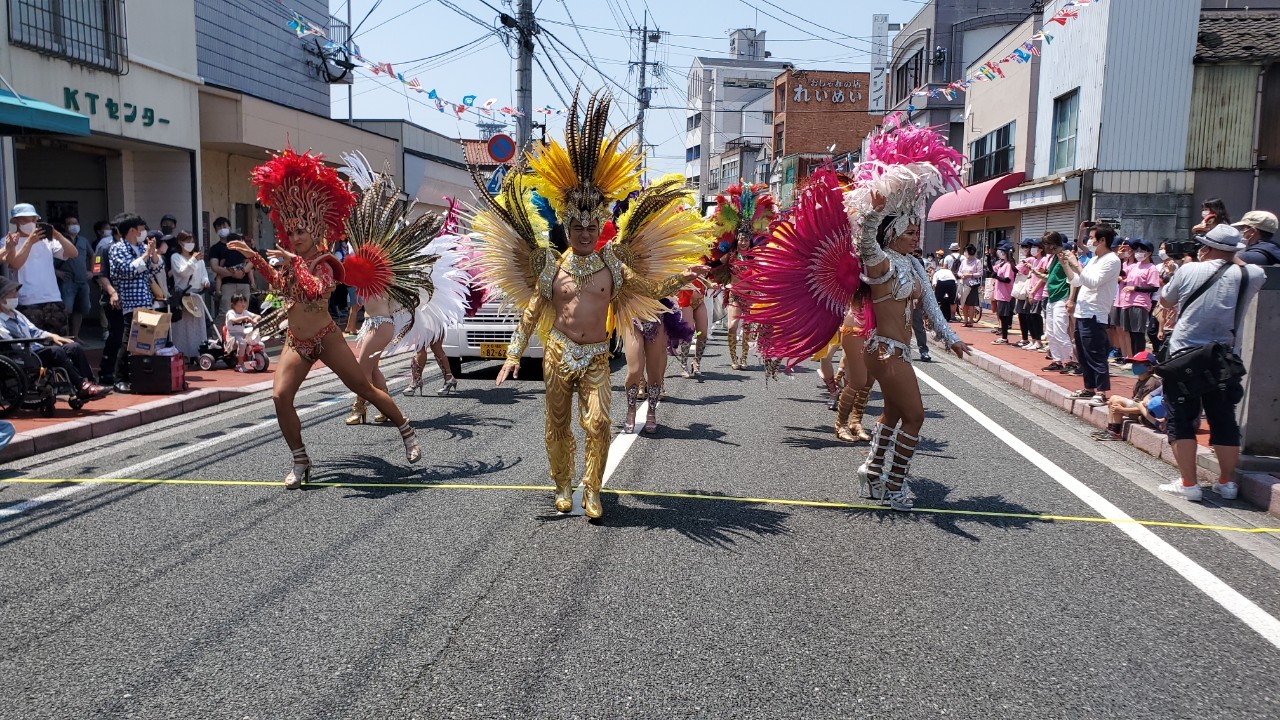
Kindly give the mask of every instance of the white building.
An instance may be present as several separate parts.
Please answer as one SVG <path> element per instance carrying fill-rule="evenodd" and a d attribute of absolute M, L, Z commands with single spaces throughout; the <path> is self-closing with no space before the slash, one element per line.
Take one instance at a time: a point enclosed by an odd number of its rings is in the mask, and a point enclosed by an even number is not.
<path fill-rule="evenodd" d="M 739 176 L 755 180 L 755 168 L 741 168 L 743 154 L 736 150 L 726 155 L 726 146 L 736 140 L 735 148 L 747 144 L 768 144 L 772 135 L 772 104 L 773 80 L 785 67 L 785 63 L 769 61 L 765 46 L 765 33 L 748 28 L 730 32 L 730 52 L 728 58 L 696 57 L 688 74 L 687 128 L 685 176 L 696 189 L 700 206 L 711 200 L 720 186 L 737 181 Z M 719 164 L 724 161 L 739 163 L 730 178 L 724 177 Z"/>
<path fill-rule="evenodd" d="M 142 0 L 130 3 L 127 15 L 122 1 L 51 4 L 35 0 L 13 0 L 0 7 L 7 29 L 7 42 L 0 43 L 0 72 L 20 95 L 87 117 L 91 135 L 23 135 L 20 131 L 0 141 L 0 184 L 6 209 L 16 202 L 31 202 L 52 223 L 75 214 L 85 228 L 125 210 L 138 213 L 157 227 L 162 214 L 173 213 L 182 227 L 195 227 L 199 216 L 200 134 L 194 0 Z"/>

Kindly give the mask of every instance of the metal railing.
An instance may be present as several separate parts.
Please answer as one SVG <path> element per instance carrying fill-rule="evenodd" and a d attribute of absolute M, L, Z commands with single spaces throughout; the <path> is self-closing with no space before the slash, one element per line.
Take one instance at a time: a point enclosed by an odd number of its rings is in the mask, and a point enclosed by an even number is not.
<path fill-rule="evenodd" d="M 124 0 L 8 0 L 9 18 L 9 39 L 13 45 L 28 48 L 43 54 L 62 58 L 74 63 L 101 69 L 120 74 L 127 72 L 127 51 Z"/>

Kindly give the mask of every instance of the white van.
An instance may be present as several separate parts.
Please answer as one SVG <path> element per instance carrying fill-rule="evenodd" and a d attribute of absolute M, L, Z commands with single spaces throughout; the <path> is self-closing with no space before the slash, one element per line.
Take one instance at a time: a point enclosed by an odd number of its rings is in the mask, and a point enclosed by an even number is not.
<path fill-rule="evenodd" d="M 460 324 L 445 331 L 443 349 L 449 359 L 450 371 L 455 376 L 461 375 L 462 363 L 478 360 L 505 360 L 508 345 L 519 321 L 519 310 L 510 308 L 501 311 L 501 301 L 489 299 L 474 316 L 464 318 Z M 541 360 L 545 351 L 535 331 L 522 357 L 533 360 Z"/>

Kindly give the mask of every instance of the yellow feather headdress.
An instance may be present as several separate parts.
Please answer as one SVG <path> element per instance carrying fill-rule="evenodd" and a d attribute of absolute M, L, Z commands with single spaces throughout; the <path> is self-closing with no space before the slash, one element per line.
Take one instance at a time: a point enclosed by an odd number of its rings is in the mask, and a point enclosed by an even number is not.
<path fill-rule="evenodd" d="M 564 146 L 552 141 L 537 148 L 528 161 L 533 174 L 531 184 L 538 193 L 549 201 L 561 224 L 566 226 L 575 221 L 583 225 L 601 226 L 610 216 L 610 205 L 640 187 L 641 155 L 637 146 L 622 147 L 622 137 L 636 126 L 630 125 L 611 135 L 606 132 L 612 97 L 607 91 L 600 90 L 592 94 L 587 104 L 582 124 L 578 124 L 579 97 L 576 91 L 567 119 Z"/>

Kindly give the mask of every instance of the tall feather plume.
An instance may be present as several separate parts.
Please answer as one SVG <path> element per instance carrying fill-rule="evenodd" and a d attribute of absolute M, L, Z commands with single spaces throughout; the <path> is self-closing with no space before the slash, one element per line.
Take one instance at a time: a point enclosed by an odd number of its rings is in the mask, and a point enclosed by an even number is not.
<path fill-rule="evenodd" d="M 353 253 L 342 262 L 347 282 L 363 297 L 384 296 L 394 304 L 410 312 L 409 322 L 396 337 L 395 343 L 412 329 L 414 313 L 421 301 L 421 292 L 429 299 L 434 291 L 431 274 L 433 265 L 438 256 L 424 253 L 424 249 L 439 233 L 445 221 L 438 213 L 425 212 L 414 218 L 409 217 L 412 206 L 402 198 L 392 176 L 388 172 L 374 175 L 372 184 L 361 192 L 357 203 L 347 220 L 346 231 L 353 247 Z"/>

